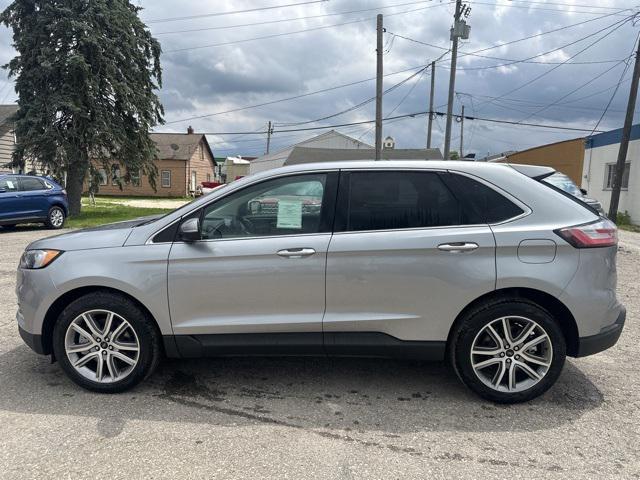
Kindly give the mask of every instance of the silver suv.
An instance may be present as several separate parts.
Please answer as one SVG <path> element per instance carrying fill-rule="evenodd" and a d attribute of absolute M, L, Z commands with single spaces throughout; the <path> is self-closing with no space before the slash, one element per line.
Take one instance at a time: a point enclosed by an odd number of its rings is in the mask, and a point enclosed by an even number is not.
<path fill-rule="evenodd" d="M 236 181 L 161 218 L 148 218 L 64 234 L 31 243 L 20 261 L 17 283 L 19 329 L 25 342 L 38 353 L 52 355 L 75 383 L 97 392 L 118 392 L 132 387 L 151 374 L 161 358 L 237 355 L 316 355 L 394 357 L 449 361 L 462 381 L 482 397 L 497 402 L 520 402 L 536 397 L 551 387 L 561 373 L 566 355 L 578 357 L 597 353 L 615 344 L 623 327 L 626 311 L 616 298 L 616 226 L 578 199 L 540 180 L 554 173 L 553 168 L 455 162 L 385 162 L 362 161 L 300 165 L 273 170 Z"/>

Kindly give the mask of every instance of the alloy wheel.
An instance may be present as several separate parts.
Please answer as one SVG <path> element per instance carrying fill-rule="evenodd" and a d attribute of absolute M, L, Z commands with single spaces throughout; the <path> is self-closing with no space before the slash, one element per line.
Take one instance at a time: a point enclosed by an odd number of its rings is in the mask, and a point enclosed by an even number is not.
<path fill-rule="evenodd" d="M 483 327 L 474 339 L 470 353 L 473 370 L 477 377 L 487 386 L 497 391 L 512 393 L 520 392 L 530 388 L 542 380 L 550 369 L 553 358 L 553 350 L 551 340 L 548 334 L 541 325 L 531 319 L 519 316 L 509 316 L 495 319 Z"/>
<path fill-rule="evenodd" d="M 109 310 L 91 310 L 77 316 L 69 325 L 65 334 L 65 351 L 70 363 L 75 370 L 87 379 L 101 383 L 111 383 L 119 381 L 127 377 L 137 365 L 140 354 L 140 344 L 137 334 L 129 322 L 121 316 Z"/>
<path fill-rule="evenodd" d="M 58 228 L 62 226 L 64 222 L 64 214 L 61 209 L 57 208 L 53 208 L 49 216 L 49 220 L 52 226 L 56 228 Z"/>

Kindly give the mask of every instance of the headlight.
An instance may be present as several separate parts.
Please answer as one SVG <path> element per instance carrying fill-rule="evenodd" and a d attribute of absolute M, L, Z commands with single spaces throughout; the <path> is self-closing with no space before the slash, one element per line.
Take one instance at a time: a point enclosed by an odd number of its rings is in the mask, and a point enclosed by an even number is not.
<path fill-rule="evenodd" d="M 62 251 L 56 250 L 26 250 L 23 254 L 20 260 L 20 268 L 27 269 L 40 269 L 45 267 L 62 254 Z"/>

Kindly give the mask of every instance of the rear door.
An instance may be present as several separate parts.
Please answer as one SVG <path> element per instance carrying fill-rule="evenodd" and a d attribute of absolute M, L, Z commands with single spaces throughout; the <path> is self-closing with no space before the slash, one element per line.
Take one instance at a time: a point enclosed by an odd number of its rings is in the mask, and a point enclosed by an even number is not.
<path fill-rule="evenodd" d="M 50 193 L 50 190 L 42 179 L 35 177 L 24 176 L 19 178 L 20 190 L 18 194 L 24 214 L 28 217 L 41 218 L 45 218 L 48 213 L 49 204 L 47 198 Z"/>
<path fill-rule="evenodd" d="M 355 349 L 372 348 L 379 342 L 388 344 L 397 340 L 445 342 L 452 323 L 463 308 L 474 299 L 495 288 L 495 242 L 490 227 L 469 215 L 446 181 L 447 173 L 426 170 L 366 171 L 344 171 L 341 176 L 335 230 L 329 249 L 327 264 L 327 306 L 323 324 L 325 335 L 325 347 L 329 353 L 347 354 Z"/>
<path fill-rule="evenodd" d="M 0 221 L 3 221 L 20 218 L 24 216 L 23 207 L 21 204 L 19 197 L 19 186 L 17 177 L 11 176 L 4 176 L 0 178 Z"/>

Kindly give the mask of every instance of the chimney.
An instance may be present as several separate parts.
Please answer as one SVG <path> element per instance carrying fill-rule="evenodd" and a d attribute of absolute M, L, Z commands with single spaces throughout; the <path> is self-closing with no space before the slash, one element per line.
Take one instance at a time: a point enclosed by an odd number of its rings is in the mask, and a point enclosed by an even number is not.
<path fill-rule="evenodd" d="M 187 134 L 194 134 L 194 130 L 192 126 L 188 126 L 187 130 Z"/>

